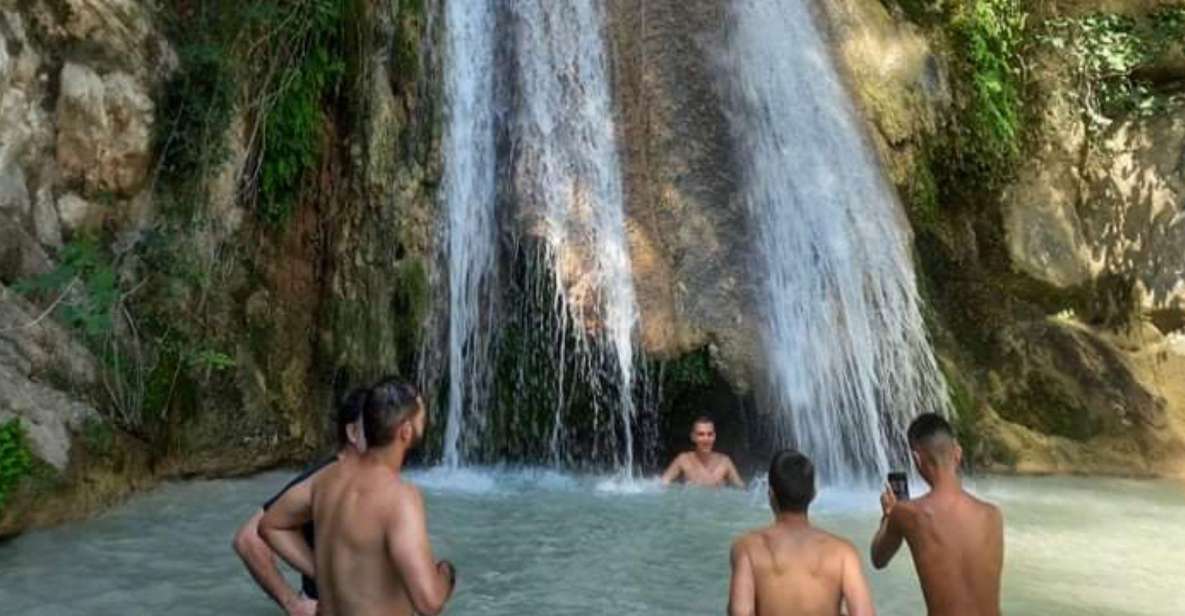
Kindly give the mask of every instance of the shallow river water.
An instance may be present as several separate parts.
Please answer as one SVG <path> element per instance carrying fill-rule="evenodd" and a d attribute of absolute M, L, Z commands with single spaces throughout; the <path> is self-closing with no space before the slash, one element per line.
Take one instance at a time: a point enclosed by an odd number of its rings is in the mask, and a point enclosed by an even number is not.
<path fill-rule="evenodd" d="M 410 475 L 425 491 L 435 552 L 457 564 L 460 582 L 447 613 L 484 615 L 721 614 L 727 600 L 729 542 L 737 533 L 770 520 L 762 489 L 717 492 L 678 488 L 663 490 L 652 482 L 621 484 L 605 478 L 566 475 L 548 471 L 486 469 L 474 471 L 412 471 Z M 155 614 L 273 614 L 279 611 L 255 588 L 229 546 L 237 525 L 291 476 L 278 472 L 243 479 L 170 484 L 91 521 L 24 535 L 0 545 L 0 614 L 44 615 Z M 1003 606 L 1005 614 L 1142 615 L 1185 615 L 1185 492 L 1179 483 L 1085 478 L 979 478 L 971 484 L 977 493 L 1004 506 L 1007 523 Z M 811 512 L 816 524 L 849 538 L 865 554 L 879 516 L 875 493 L 824 489 Z M 879 614 L 898 615 L 925 613 L 908 553 L 904 548 L 886 572 L 867 569 Z"/>

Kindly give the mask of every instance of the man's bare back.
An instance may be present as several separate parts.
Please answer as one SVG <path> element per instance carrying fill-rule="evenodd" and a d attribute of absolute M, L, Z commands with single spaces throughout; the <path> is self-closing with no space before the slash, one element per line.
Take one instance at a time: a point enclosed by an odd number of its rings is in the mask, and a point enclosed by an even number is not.
<path fill-rule="evenodd" d="M 930 616 L 997 616 L 999 612 L 1000 583 L 1003 560 L 1003 518 L 998 508 L 961 491 L 937 494 L 933 492 L 916 500 L 898 503 L 893 507 L 889 524 L 898 530 L 910 549 Z"/>
<path fill-rule="evenodd" d="M 669 483 L 681 476 L 685 483 L 695 485 L 709 487 L 721 487 L 727 485 L 743 487 L 743 483 L 740 479 L 739 474 L 728 456 L 720 453 L 712 452 L 706 463 L 696 452 L 685 452 L 678 455 L 662 478 L 665 483 Z"/>
<path fill-rule="evenodd" d="M 845 597 L 849 597 L 848 614 L 871 614 L 871 599 L 856 550 L 846 541 L 806 524 L 792 525 L 778 523 L 766 528 L 748 533 L 735 542 L 732 551 L 735 584 L 746 583 L 745 578 L 737 579 L 736 571 L 749 569 L 756 599 L 754 615 L 759 616 L 838 616 Z"/>
<path fill-rule="evenodd" d="M 327 471 L 313 483 L 313 515 L 316 525 L 317 545 L 325 547 L 315 552 L 316 568 L 321 597 L 319 613 L 328 615 L 341 614 L 413 614 L 413 608 L 406 584 L 391 552 L 391 540 L 398 538 L 402 526 L 416 524 L 415 516 L 423 517 L 422 500 L 415 488 L 401 481 L 397 475 L 381 465 L 365 465 L 347 462 Z"/>
<path fill-rule="evenodd" d="M 362 412 L 367 441 L 372 445 L 362 456 L 343 457 L 338 463 L 316 475 L 307 489 L 291 489 L 263 515 L 259 531 L 272 549 L 302 571 L 314 571 L 320 594 L 317 613 L 331 616 L 439 614 L 454 588 L 455 574 L 450 564 L 433 562 L 422 497 L 416 488 L 402 481 L 400 472 L 406 453 L 422 440 L 426 425 L 426 412 L 414 387 L 385 380 L 374 388 Z M 300 537 L 299 528 L 311 518 L 315 524 L 316 552 Z"/>
<path fill-rule="evenodd" d="M 919 499 L 898 502 L 895 493 L 888 488 L 881 494 L 882 520 L 871 546 L 872 563 L 878 569 L 885 567 L 899 550 L 903 541 L 909 545 L 930 616 L 999 616 L 1000 578 L 1003 565 L 1003 516 L 999 509 L 970 495 L 962 487 L 959 469 L 962 463 L 962 452 L 949 422 L 938 413 L 923 413 L 912 421 L 907 431 L 911 458 L 919 474 L 932 489 Z"/>

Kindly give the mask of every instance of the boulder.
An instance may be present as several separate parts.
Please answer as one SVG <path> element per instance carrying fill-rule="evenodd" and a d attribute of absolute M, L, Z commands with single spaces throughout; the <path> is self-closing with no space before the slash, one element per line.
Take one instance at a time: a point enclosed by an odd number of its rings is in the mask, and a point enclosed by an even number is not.
<path fill-rule="evenodd" d="M 107 193 L 130 197 L 142 188 L 148 175 L 152 158 L 152 133 L 154 106 L 145 86 L 126 73 L 115 72 L 102 77 L 89 66 L 69 62 L 62 68 L 56 118 L 58 133 L 56 148 L 57 163 L 64 180 L 81 182 L 87 195 Z"/>
<path fill-rule="evenodd" d="M 1174 113 L 1145 118 L 1137 117 L 1116 121 L 1104 135 L 1101 146 L 1091 150 L 1085 164 L 1086 197 L 1079 207 L 1086 239 L 1090 244 L 1094 258 L 1108 270 L 1129 274 L 1143 286 L 1143 307 L 1147 310 L 1168 308 L 1185 309 L 1185 115 Z"/>
<path fill-rule="evenodd" d="M 31 450 L 36 456 L 60 470 L 64 470 L 69 462 L 72 432 L 79 430 L 86 421 L 98 418 L 98 414 L 88 402 L 79 398 L 77 392 L 86 391 L 96 384 L 97 364 L 93 356 L 52 319 L 0 284 L 0 423 L 18 418 L 28 433 Z"/>
<path fill-rule="evenodd" d="M 48 256 L 37 240 L 28 233 L 22 224 L 12 217 L 0 211 L 0 283 L 9 283 L 46 273 L 53 270 Z"/>

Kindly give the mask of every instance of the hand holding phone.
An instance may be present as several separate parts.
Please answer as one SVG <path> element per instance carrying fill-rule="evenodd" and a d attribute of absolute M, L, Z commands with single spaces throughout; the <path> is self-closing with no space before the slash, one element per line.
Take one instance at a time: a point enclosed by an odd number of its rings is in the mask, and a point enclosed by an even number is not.
<path fill-rule="evenodd" d="M 905 501 L 909 500 L 908 474 L 901 472 L 895 471 L 888 473 L 888 483 L 897 501 Z"/>

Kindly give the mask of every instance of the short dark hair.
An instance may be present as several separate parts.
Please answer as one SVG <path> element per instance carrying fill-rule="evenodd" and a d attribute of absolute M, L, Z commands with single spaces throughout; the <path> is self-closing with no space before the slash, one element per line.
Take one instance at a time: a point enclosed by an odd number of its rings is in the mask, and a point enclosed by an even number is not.
<path fill-rule="evenodd" d="M 779 511 L 796 512 L 805 512 L 815 496 L 815 469 L 810 459 L 796 450 L 786 449 L 775 454 L 771 463 L 769 473 L 769 484 Z"/>
<path fill-rule="evenodd" d="M 944 436 L 953 440 L 955 436 L 953 429 L 949 422 L 938 413 L 928 412 L 917 416 L 908 427 L 907 436 L 910 446 L 926 446 L 935 436 Z"/>
<path fill-rule="evenodd" d="M 350 391 L 336 408 L 334 417 L 338 446 L 343 447 L 348 444 L 347 426 L 357 421 L 361 414 L 369 393 L 369 388 L 359 387 Z"/>
<path fill-rule="evenodd" d="M 366 438 L 368 447 L 381 448 L 390 444 L 394 438 L 394 427 L 413 416 L 420 408 L 420 398 L 418 389 L 414 385 L 391 378 L 386 378 L 371 388 L 362 412 L 364 434 Z"/>
<path fill-rule="evenodd" d="M 693 431 L 696 424 L 705 423 L 712 424 L 713 428 L 715 428 L 715 421 L 710 417 L 706 415 L 700 415 L 691 424 Z"/>

